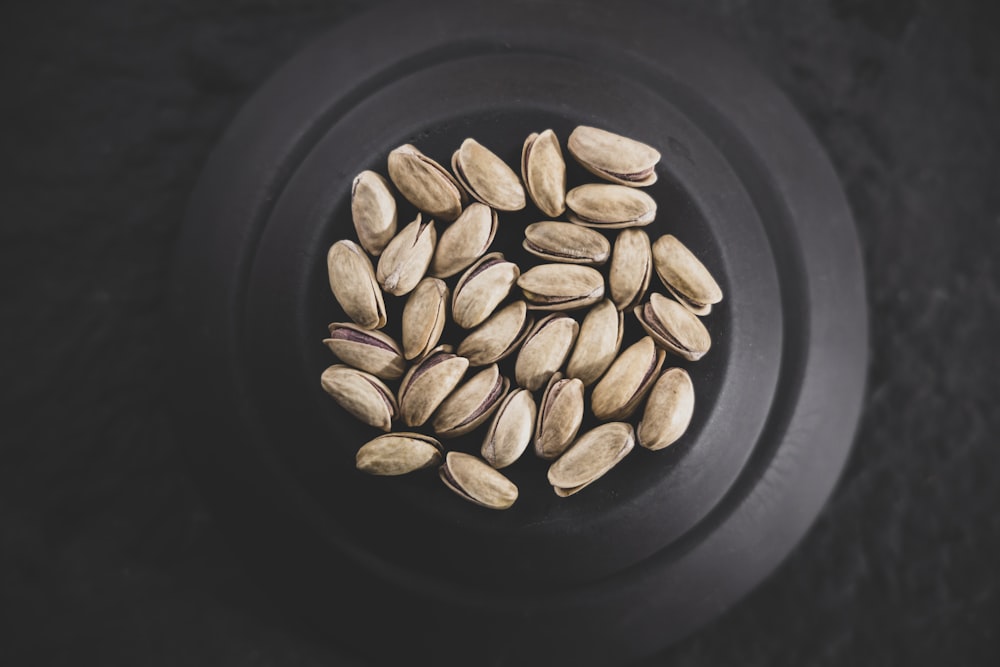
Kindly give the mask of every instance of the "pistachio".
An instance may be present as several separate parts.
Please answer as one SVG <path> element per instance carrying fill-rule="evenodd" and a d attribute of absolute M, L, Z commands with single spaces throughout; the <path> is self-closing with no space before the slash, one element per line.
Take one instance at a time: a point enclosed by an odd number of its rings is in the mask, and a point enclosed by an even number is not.
<path fill-rule="evenodd" d="M 515 377 L 520 386 L 533 391 L 540 389 L 563 364 L 578 334 L 579 324 L 569 316 L 553 313 L 539 320 L 528 335 L 521 347 L 515 363 Z"/>
<path fill-rule="evenodd" d="M 711 348 L 711 338 L 709 332 L 698 317 L 675 301 L 657 293 L 652 293 L 648 302 L 635 308 L 634 312 L 637 319 L 649 335 L 653 337 L 658 345 L 691 361 L 699 360 Z"/>
<path fill-rule="evenodd" d="M 638 425 L 637 434 L 639 444 L 653 451 L 665 448 L 678 440 L 688 428 L 693 414 L 695 399 L 694 389 L 689 374 L 682 368 L 668 368 L 660 377 L 654 385 L 649 395 L 642 419 Z"/>
<path fill-rule="evenodd" d="M 536 206 L 546 215 L 552 217 L 560 216 L 565 210 L 566 176 L 566 166 L 557 137 L 550 128 L 540 133 L 532 133 L 526 140 L 522 148 L 521 169 L 525 189 Z"/>
<path fill-rule="evenodd" d="M 527 448 L 532 438 L 536 413 L 536 407 L 531 392 L 520 387 L 509 393 L 499 406 L 484 439 L 481 449 L 481 456 L 496 469 L 503 468 L 515 462 Z"/>
<path fill-rule="evenodd" d="M 624 315 L 618 311 L 610 300 L 605 299 L 593 307 L 585 317 L 581 325 L 579 334 L 568 362 L 566 376 L 575 378 L 579 378 L 584 386 L 589 386 L 598 380 L 612 363 L 620 348 L 624 331 Z"/>
<path fill-rule="evenodd" d="M 565 378 L 559 373 L 555 373 L 550 379 L 541 399 L 535 430 L 534 448 L 537 455 L 545 460 L 552 460 L 560 456 L 572 442 L 581 426 L 584 413 L 584 387 L 582 382 L 575 378 Z"/>
<path fill-rule="evenodd" d="M 497 213 L 487 206 L 476 201 L 467 207 L 458 218 L 440 236 L 429 270 L 431 275 L 440 278 L 450 277 L 465 269 L 486 252 L 493 241 L 497 227 Z"/>
<path fill-rule="evenodd" d="M 468 137 L 452 156 L 452 168 L 459 181 L 473 198 L 493 208 L 503 211 L 514 211 L 523 209 L 526 204 L 524 189 L 516 173 L 499 157 L 473 139 Z"/>
<path fill-rule="evenodd" d="M 507 378 L 500 375 L 497 365 L 493 364 L 478 373 L 451 393 L 442 403 L 436 412 L 432 424 L 435 431 L 439 436 L 448 438 L 460 436 L 470 432 L 486 421 L 493 414 L 509 388 L 510 383 Z"/>
<path fill-rule="evenodd" d="M 471 455 L 455 451 L 447 452 L 444 465 L 439 468 L 440 476 L 445 485 L 461 497 L 469 501 L 490 509 L 509 509 L 518 498 L 518 489 L 509 479 L 483 461 Z"/>
<path fill-rule="evenodd" d="M 411 368 L 402 379 L 399 390 L 399 410 L 404 424 L 411 427 L 419 426 L 425 423 L 444 400 L 459 383 L 468 367 L 468 360 L 454 354 L 451 346 L 441 345 L 430 352 L 420 361 Z"/>
<path fill-rule="evenodd" d="M 526 304 L 522 299 L 509 304 L 498 310 L 474 330 L 459 344 L 458 354 L 468 359 L 471 367 L 481 366 L 500 361 L 516 351 L 534 324 L 534 318 L 529 315 Z"/>
<path fill-rule="evenodd" d="M 376 275 L 379 283 L 386 292 L 395 296 L 404 295 L 411 292 L 424 275 L 432 259 L 437 238 L 433 220 L 423 222 L 419 212 L 415 219 L 402 230 L 389 242 L 379 260 Z"/>
<path fill-rule="evenodd" d="M 397 210 L 396 201 L 391 192 L 387 181 L 381 175 L 369 170 L 360 173 L 354 180 L 352 186 L 352 214 L 354 226 L 361 244 L 372 256 L 378 256 L 396 233 L 397 227 Z"/>
<path fill-rule="evenodd" d="M 611 297 L 618 309 L 622 311 L 633 308 L 642 300 L 649 285 L 653 263 L 649 237 L 644 230 L 633 228 L 620 230 L 615 240 L 608 279 L 608 284 Z"/>
<path fill-rule="evenodd" d="M 610 243 L 602 234 L 593 230 L 570 223 L 553 221 L 543 221 L 529 225 L 525 230 L 524 249 L 536 256 L 548 261 L 596 266 L 606 263 L 610 253 Z"/>
<path fill-rule="evenodd" d="M 407 299 L 402 316 L 402 340 L 405 359 L 410 360 L 421 357 L 438 344 L 446 322 L 447 303 L 449 299 L 449 289 L 442 280 L 426 276 L 417 285 Z"/>
<path fill-rule="evenodd" d="M 373 375 L 344 365 L 332 365 L 322 373 L 321 382 L 323 389 L 336 400 L 338 404 L 354 416 L 365 423 L 388 432 L 392 421 L 398 413 L 397 403 L 390 389 L 380 380 Z"/>
<path fill-rule="evenodd" d="M 468 329 L 477 326 L 489 317 L 500 303 L 506 298 L 520 274 L 518 267 L 514 263 L 506 261 L 502 253 L 497 252 L 486 255 L 466 270 L 455 287 L 452 299 L 452 318 L 460 327 Z"/>
<path fill-rule="evenodd" d="M 584 226 L 611 229 L 649 225 L 656 217 L 656 203 L 647 193 L 624 186 L 613 184 L 585 184 L 572 189 L 567 193 L 566 203 L 570 211 L 568 217 L 570 221 Z"/>
<path fill-rule="evenodd" d="M 350 240 L 342 240 L 333 244 L 328 252 L 327 258 L 329 281 L 332 292 L 348 317 L 364 329 L 378 329 L 386 325 L 386 314 L 382 293 L 377 282 L 371 262 L 360 246 Z"/>
<path fill-rule="evenodd" d="M 364 329 L 354 323 L 330 323 L 329 328 L 329 337 L 323 341 L 328 347 L 342 362 L 353 367 L 370 373 L 383 380 L 392 380 L 400 378 L 405 371 L 405 364 L 402 353 L 397 343 L 390 337 L 381 331 Z"/>
<path fill-rule="evenodd" d="M 519 277 L 517 282 L 527 300 L 529 309 L 542 310 L 556 310 L 560 311 L 578 309 L 600 301 L 604 295 L 604 278 L 597 270 L 585 266 L 558 264 L 543 264 L 531 268 Z"/>
<path fill-rule="evenodd" d="M 443 457 L 443 448 L 439 442 L 432 437 L 417 433 L 398 432 L 379 436 L 371 440 L 361 447 L 356 455 L 356 466 L 358 470 L 374 475 L 385 476 L 397 476 L 439 464 Z"/>
<path fill-rule="evenodd" d="M 603 377 L 594 388 L 591 397 L 591 409 L 594 416 L 601 420 L 618 420 L 628 418 L 640 404 L 655 381 L 664 361 L 665 353 L 656 346 L 652 338 L 646 336 L 627 348 L 611 365 Z"/>
<path fill-rule="evenodd" d="M 579 125 L 571 134 L 567 143 L 568 150 L 583 167 L 595 175 L 618 184 L 634 187 L 647 186 L 656 182 L 657 178 L 655 167 L 661 156 L 659 152 L 651 146 L 623 136 L 597 128 Z"/>
<path fill-rule="evenodd" d="M 700 260 L 674 236 L 669 234 L 660 237 L 653 245 L 652 250 L 656 272 L 666 288 L 681 304 L 697 315 L 703 316 L 711 313 L 712 305 L 721 301 L 723 294 L 718 284 Z"/>
<path fill-rule="evenodd" d="M 610 422 L 596 427 L 580 436 L 563 455 L 550 465 L 548 472 L 548 479 L 558 497 L 565 497 L 575 494 L 604 475 L 623 459 L 634 448 L 635 438 L 632 425 L 621 422 Z"/>
<path fill-rule="evenodd" d="M 410 144 L 405 144 L 390 152 L 387 163 L 389 176 L 401 194 L 419 210 L 436 219 L 452 221 L 459 215 L 466 200 L 465 194 L 458 183 L 445 168 Z"/>

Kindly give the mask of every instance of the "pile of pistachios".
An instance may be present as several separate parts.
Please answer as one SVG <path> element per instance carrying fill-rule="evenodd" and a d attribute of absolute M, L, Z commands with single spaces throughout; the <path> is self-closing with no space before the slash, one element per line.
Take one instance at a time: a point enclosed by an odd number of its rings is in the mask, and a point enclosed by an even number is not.
<path fill-rule="evenodd" d="M 518 499 L 518 487 L 499 470 L 514 464 L 531 445 L 536 456 L 549 461 L 548 481 L 561 498 L 579 492 L 621 462 L 636 444 L 657 451 L 677 441 L 688 428 L 694 409 L 694 387 L 686 369 L 663 367 L 668 353 L 693 362 L 709 351 L 712 339 L 701 320 L 723 296 L 718 284 L 700 260 L 672 234 L 652 241 L 643 228 L 656 218 L 656 201 L 640 188 L 656 183 L 660 152 L 644 143 L 594 127 L 578 126 L 565 144 L 573 159 L 605 183 L 584 183 L 567 191 L 567 169 L 558 138 L 551 129 L 528 136 L 523 146 L 519 175 L 495 153 L 469 137 L 451 157 L 451 172 L 409 143 L 390 151 L 387 162 L 388 180 L 374 171 L 364 171 L 353 180 L 351 210 L 358 241 L 338 240 L 328 251 L 329 286 L 349 321 L 331 323 L 325 343 L 341 362 L 322 372 L 322 387 L 348 413 L 385 433 L 364 444 L 356 454 L 357 469 L 375 475 L 399 475 L 438 465 L 441 481 L 461 497 L 488 508 L 507 509 Z M 540 262 L 524 270 L 499 252 L 489 252 L 497 233 L 499 213 L 524 209 L 530 200 L 539 211 L 539 221 L 522 228 L 499 226 L 503 234 L 523 236 L 522 247 Z M 386 298 L 404 298 L 399 341 L 379 330 L 387 325 Z M 480 454 L 446 449 L 441 442 L 482 429 Z M 396 192 L 420 211 L 412 222 L 398 230 Z M 621 351 L 626 322 L 633 319 L 648 334 Z M 449 321 L 468 333 L 451 344 L 441 342 Z M 498 363 L 514 354 L 513 381 L 502 374 Z M 587 409 L 601 423 L 580 434 Z M 654 269 L 667 295 L 648 290 Z M 641 414 L 636 428 L 627 421 Z"/>

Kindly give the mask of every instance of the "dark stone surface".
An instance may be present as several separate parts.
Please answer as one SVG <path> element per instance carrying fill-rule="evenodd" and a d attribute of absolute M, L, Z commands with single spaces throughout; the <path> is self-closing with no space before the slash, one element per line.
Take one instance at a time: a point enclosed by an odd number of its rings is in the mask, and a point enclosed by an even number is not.
<path fill-rule="evenodd" d="M 164 299 L 173 240 L 200 166 L 227 123 L 256 85 L 313 35 L 361 9 L 362 3 L 252 0 L 228 3 L 108 1 L 96 3 L 33 3 L 7 15 L 0 26 L 4 94 L 0 97 L 3 221 L 0 225 L 0 299 L 5 332 L 0 394 L 0 662 L 15 665 L 325 665 L 337 663 L 335 628 L 327 638 L 308 636 L 265 598 L 205 508 L 172 435 L 162 381 L 171 361 L 171 341 L 164 336 Z M 1000 423 L 1000 361 L 994 347 L 1000 322 L 1000 186 L 1000 52 L 994 36 L 999 17 L 990 2 L 693 2 L 669 4 L 741 45 L 798 103 L 834 159 L 857 217 L 867 265 L 873 323 L 870 394 L 854 456 L 836 494 L 809 537 L 772 578 L 717 623 L 643 664 L 919 664 L 992 665 L 1000 658 L 1000 465 L 996 450 Z"/>

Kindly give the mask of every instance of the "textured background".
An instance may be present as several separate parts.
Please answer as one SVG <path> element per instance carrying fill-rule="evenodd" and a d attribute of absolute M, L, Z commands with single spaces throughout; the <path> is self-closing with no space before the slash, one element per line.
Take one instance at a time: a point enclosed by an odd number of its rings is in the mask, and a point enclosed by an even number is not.
<path fill-rule="evenodd" d="M 312 36 L 362 9 L 360 2 L 242 0 L 219 4 L 196 0 L 106 0 L 95 2 L 33 2 L 1 20 L 0 167 L 0 298 L 4 351 L 0 358 L 0 663 L 11 665 L 330 665 L 337 653 L 315 637 L 302 636 L 261 594 L 204 506 L 171 435 L 162 380 L 173 350 L 164 332 L 165 292 L 172 243 L 200 166 L 230 119 L 261 81 Z M 834 159 L 857 217 L 868 273 L 873 323 L 870 393 L 856 449 L 837 493 L 806 540 L 770 580 L 718 622 L 644 664 L 1000 665 L 1000 362 L 996 347 L 1000 333 L 1000 76 L 999 15 L 992 2 L 692 1 L 667 3 L 738 43 L 778 81 L 804 112 Z"/>

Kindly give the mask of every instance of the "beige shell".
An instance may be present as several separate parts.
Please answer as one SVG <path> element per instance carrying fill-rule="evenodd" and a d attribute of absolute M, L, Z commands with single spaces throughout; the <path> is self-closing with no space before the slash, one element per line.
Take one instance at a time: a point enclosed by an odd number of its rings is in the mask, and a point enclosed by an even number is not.
<path fill-rule="evenodd" d="M 402 313 L 402 334 L 403 350 L 406 361 L 421 357 L 438 344 L 447 320 L 447 306 L 450 294 L 448 287 L 442 280 L 426 276 L 417 285 L 408 297 Z"/>
<path fill-rule="evenodd" d="M 446 278 L 456 274 L 465 269 L 485 253 L 493 242 L 497 227 L 497 213 L 487 206 L 478 202 L 474 202 L 468 206 L 456 220 L 440 235 L 429 270 L 430 275 L 440 278 Z"/>
<path fill-rule="evenodd" d="M 387 163 L 389 176 L 400 193 L 419 210 L 436 219 L 451 221 L 458 217 L 466 200 L 465 194 L 460 185 L 445 168 L 410 144 L 405 144 L 389 152 Z"/>
<path fill-rule="evenodd" d="M 422 426 L 459 383 L 468 368 L 468 360 L 454 354 L 451 346 L 441 345 L 430 352 L 419 362 L 411 367 L 402 380 L 399 389 L 399 410 L 403 423 L 410 427 Z"/>
<path fill-rule="evenodd" d="M 624 317 L 610 300 L 606 299 L 596 305 L 587 313 L 580 327 L 580 331 L 567 365 L 566 376 L 580 379 L 584 386 L 589 386 L 598 380 L 612 363 L 619 351 L 624 332 Z"/>
<path fill-rule="evenodd" d="M 610 243 L 604 235 L 594 230 L 570 223 L 554 221 L 543 221 L 529 225 L 525 230 L 525 238 L 522 245 L 529 253 L 551 262 L 555 262 L 599 266 L 607 262 L 611 248 Z"/>
<path fill-rule="evenodd" d="M 556 494 L 561 497 L 573 495 L 603 476 L 622 460 L 634 448 L 635 438 L 632 425 L 621 422 L 609 422 L 596 427 L 580 436 L 561 457 L 550 465 L 547 477 Z"/>
<path fill-rule="evenodd" d="M 473 198 L 493 208 L 503 211 L 514 211 L 523 209 L 526 204 L 524 189 L 518 176 L 503 160 L 472 138 L 466 138 L 452 157 L 452 168 L 458 180 Z"/>
<path fill-rule="evenodd" d="M 348 240 L 341 240 L 331 246 L 327 254 L 328 273 L 331 290 L 348 317 L 364 329 L 379 329 L 386 325 L 386 313 L 382 293 L 380 289 L 370 260 L 360 245 Z"/>
<path fill-rule="evenodd" d="M 356 454 L 356 466 L 358 470 L 374 475 L 385 476 L 398 476 L 435 465 L 439 465 L 443 458 L 443 449 L 440 443 L 432 437 L 417 433 L 398 432 L 381 435 L 363 445 Z"/>
<path fill-rule="evenodd" d="M 592 173 L 611 182 L 633 187 L 643 187 L 655 183 L 657 179 L 655 168 L 661 157 L 659 151 L 644 143 L 602 129 L 586 126 L 578 126 L 571 134 L 567 143 L 568 150 L 583 167 Z"/>
<path fill-rule="evenodd" d="M 467 329 L 475 327 L 487 319 L 507 296 L 520 275 L 517 265 L 505 260 L 502 253 L 491 253 L 486 255 L 466 270 L 455 287 L 452 299 L 452 318 L 457 325 Z"/>
<path fill-rule="evenodd" d="M 628 418 L 638 408 L 655 381 L 664 361 L 665 355 L 664 351 L 658 348 L 651 337 L 646 336 L 627 348 L 615 360 L 593 390 L 591 397 L 591 411 L 599 420 L 619 420 Z"/>
<path fill-rule="evenodd" d="M 613 229 L 648 225 L 655 219 L 657 206 L 655 200 L 644 192 L 625 186 L 613 184 L 585 184 L 572 189 L 567 193 L 566 202 L 569 211 L 568 218 L 572 222 L 586 226 L 607 229 Z"/>
<path fill-rule="evenodd" d="M 569 316 L 553 313 L 539 320 L 528 335 L 521 347 L 515 363 L 515 376 L 517 384 L 532 391 L 536 391 L 545 385 L 553 374 L 561 367 L 574 343 L 579 329 L 578 323 Z"/>
<path fill-rule="evenodd" d="M 649 286 L 653 262 L 650 241 L 646 231 L 637 228 L 622 229 L 615 239 L 608 279 L 608 286 L 611 298 L 618 309 L 622 311 L 634 308 L 643 298 Z"/>
<path fill-rule="evenodd" d="M 498 469 L 511 465 L 519 458 L 531 443 L 536 415 L 536 406 L 531 392 L 520 387 L 509 393 L 499 406 L 483 441 L 480 454 L 489 464 Z"/>
<path fill-rule="evenodd" d="M 635 312 L 636 318 L 649 335 L 653 337 L 659 346 L 691 361 L 696 361 L 709 351 L 711 346 L 711 337 L 705 326 L 697 316 L 677 302 L 657 293 L 652 293 L 648 302 L 636 307 Z"/>
<path fill-rule="evenodd" d="M 700 260 L 674 236 L 669 234 L 660 237 L 653 245 L 652 250 L 656 272 L 666 288 L 681 304 L 700 317 L 711 313 L 712 305 L 722 300 L 723 296 L 718 284 Z"/>
<path fill-rule="evenodd" d="M 578 433 L 584 414 L 584 385 L 579 379 L 565 378 L 559 373 L 555 373 L 551 378 L 542 396 L 539 407 L 535 431 L 534 448 L 536 455 L 547 460 L 553 460 L 562 454 L 569 446 Z"/>
<path fill-rule="evenodd" d="M 565 210 L 566 176 L 566 167 L 558 139 L 552 129 L 548 129 L 540 133 L 533 133 L 527 137 L 522 149 L 521 168 L 524 185 L 529 196 L 542 213 L 553 218 L 562 215 Z"/>
<path fill-rule="evenodd" d="M 445 485 L 461 497 L 469 501 L 490 509 L 508 509 L 516 502 L 518 495 L 518 488 L 501 473 L 477 457 L 457 451 L 447 452 L 444 465 L 439 468 L 439 475 Z"/>
<path fill-rule="evenodd" d="M 510 384 L 509 380 L 500 374 L 496 364 L 492 364 L 475 375 L 452 392 L 442 403 L 435 413 L 432 424 L 434 430 L 439 436 L 448 438 L 460 436 L 470 432 L 486 421 L 494 412 L 506 394 Z"/>
<path fill-rule="evenodd" d="M 370 373 L 384 380 L 392 380 L 400 378 L 405 371 L 406 365 L 398 344 L 385 333 L 375 330 L 367 330 L 353 323 L 331 323 L 328 328 L 330 336 L 322 342 L 345 364 Z"/>
<path fill-rule="evenodd" d="M 433 256 L 437 238 L 433 220 L 423 222 L 419 212 L 415 219 L 398 233 L 388 244 L 380 257 L 376 272 L 377 279 L 383 290 L 391 295 L 398 296 L 407 294 L 414 289 L 425 274 Z"/>
<path fill-rule="evenodd" d="M 398 413 L 397 403 L 390 389 L 380 380 L 373 375 L 344 365 L 332 365 L 325 370 L 321 377 L 321 386 L 342 407 L 353 416 L 367 424 L 385 431 L 390 431 L 392 421 Z"/>
<path fill-rule="evenodd" d="M 528 312 L 527 305 L 522 299 L 509 304 L 498 310 L 469 334 L 459 345 L 457 353 L 468 359 L 471 366 L 482 366 L 502 360 L 517 350 L 534 324 L 534 319 Z"/>
<path fill-rule="evenodd" d="M 360 243 L 372 256 L 379 256 L 385 247 L 397 232 L 397 205 L 385 178 L 373 171 L 367 170 L 360 173 L 354 180 L 352 186 L 352 215 L 354 226 Z"/>
<path fill-rule="evenodd" d="M 640 445 L 653 451 L 665 448 L 678 440 L 687 430 L 693 415 L 695 403 L 695 392 L 690 376 L 683 368 L 668 368 L 657 380 L 649 394 L 643 416 L 637 428 L 637 437 Z"/>
<path fill-rule="evenodd" d="M 522 291 L 530 309 L 560 311 L 571 310 L 585 307 L 601 300 L 604 295 L 604 277 L 595 269 L 585 266 L 565 264 L 544 264 L 533 267 L 520 276 L 517 282 Z"/>

